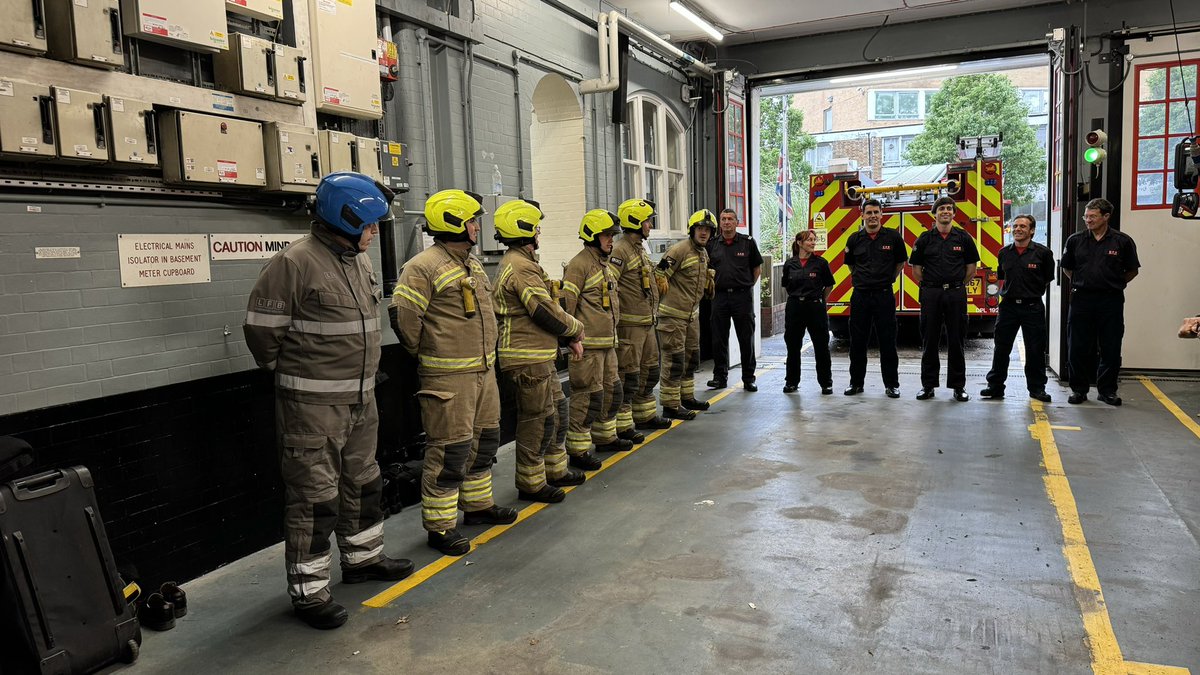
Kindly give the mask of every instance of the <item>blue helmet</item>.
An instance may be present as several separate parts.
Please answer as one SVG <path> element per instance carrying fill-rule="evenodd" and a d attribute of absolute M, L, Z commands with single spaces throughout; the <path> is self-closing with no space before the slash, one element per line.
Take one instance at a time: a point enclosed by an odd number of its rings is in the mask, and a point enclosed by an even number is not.
<path fill-rule="evenodd" d="M 389 217 L 391 204 L 394 194 L 390 189 L 361 173 L 343 171 L 329 174 L 320 181 L 316 191 L 315 215 L 321 221 L 353 242 L 357 242 L 366 227 Z"/>

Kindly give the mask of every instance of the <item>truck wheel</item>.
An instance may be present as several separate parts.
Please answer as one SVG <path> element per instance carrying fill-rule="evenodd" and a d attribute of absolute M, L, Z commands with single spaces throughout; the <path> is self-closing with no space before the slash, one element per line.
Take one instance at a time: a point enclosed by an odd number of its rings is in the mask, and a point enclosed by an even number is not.
<path fill-rule="evenodd" d="M 135 640 L 131 639 L 127 641 L 125 650 L 122 659 L 123 662 L 129 664 L 133 664 L 138 658 L 140 651 L 140 646 Z"/>

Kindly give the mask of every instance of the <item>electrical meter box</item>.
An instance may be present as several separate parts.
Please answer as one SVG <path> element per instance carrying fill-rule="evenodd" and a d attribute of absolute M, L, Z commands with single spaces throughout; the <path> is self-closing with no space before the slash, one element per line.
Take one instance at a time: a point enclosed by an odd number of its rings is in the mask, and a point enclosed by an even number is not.
<path fill-rule="evenodd" d="M 383 179 L 381 182 L 398 194 L 409 192 L 409 167 L 407 157 L 407 148 L 405 144 L 391 141 L 382 141 L 381 146 L 381 163 Z"/>
<path fill-rule="evenodd" d="M 320 148 L 317 132 L 310 128 L 273 122 L 264 124 L 264 143 L 267 165 L 267 190 L 283 192 L 314 192 L 322 176 Z"/>
<path fill-rule="evenodd" d="M 25 161 L 37 159 L 46 159 L 54 157 L 56 152 L 52 104 L 49 87 L 8 79 L 0 79 L 0 157 Z"/>
<path fill-rule="evenodd" d="M 124 64 L 121 17 L 118 0 L 90 0 L 80 1 L 46 0 L 49 54 L 57 59 L 89 66 L 110 69 L 122 68 Z"/>
<path fill-rule="evenodd" d="M 97 93 L 57 86 L 52 87 L 58 155 L 63 161 L 86 163 L 93 162 L 104 162 L 108 160 L 109 144 L 103 109 L 103 97 Z"/>
<path fill-rule="evenodd" d="M 354 158 L 355 162 L 355 170 L 381 183 L 383 182 L 380 164 L 381 144 L 378 138 L 356 137 Z"/>
<path fill-rule="evenodd" d="M 311 29 L 313 66 L 315 75 L 314 96 L 318 111 L 346 117 L 365 119 L 378 119 L 382 116 L 376 30 L 375 3 L 368 0 L 309 0 L 309 17 Z"/>
<path fill-rule="evenodd" d="M 307 59 L 303 52 L 296 48 L 281 44 L 274 44 L 275 79 L 276 87 L 275 93 L 277 100 L 287 103 L 301 104 L 308 100 L 307 88 L 307 81 L 304 64 Z"/>
<path fill-rule="evenodd" d="M 356 137 L 350 133 L 326 130 L 321 130 L 317 132 L 319 140 L 319 151 L 322 176 L 339 171 L 356 171 L 354 157 L 357 152 Z"/>
<path fill-rule="evenodd" d="M 229 36 L 230 49 L 216 54 L 213 58 L 217 86 L 225 91 L 263 98 L 274 98 L 276 94 L 276 79 L 273 43 L 267 40 L 250 35 L 235 33 Z"/>
<path fill-rule="evenodd" d="M 226 11 L 264 21 L 280 21 L 284 18 L 283 0 L 225 0 Z"/>
<path fill-rule="evenodd" d="M 106 96 L 104 105 L 109 139 L 109 158 L 112 163 L 147 166 L 157 166 L 159 162 L 158 138 L 155 111 L 150 103 L 132 99 Z"/>
<path fill-rule="evenodd" d="M 208 185 L 216 187 L 266 187 L 266 172 L 261 123 L 184 111 L 173 110 L 162 116 L 159 130 L 161 143 L 160 154 L 165 179 L 169 182 Z"/>
<path fill-rule="evenodd" d="M 33 54 L 44 54 L 47 49 L 47 30 L 44 5 L 44 0 L 0 0 L 0 17 L 4 18 L 0 25 L 0 49 Z M 375 45 L 373 35 L 371 44 Z"/>
<path fill-rule="evenodd" d="M 224 0 L 121 0 L 121 14 L 125 33 L 131 37 L 157 42 L 195 51 L 217 52 L 229 49 Z"/>

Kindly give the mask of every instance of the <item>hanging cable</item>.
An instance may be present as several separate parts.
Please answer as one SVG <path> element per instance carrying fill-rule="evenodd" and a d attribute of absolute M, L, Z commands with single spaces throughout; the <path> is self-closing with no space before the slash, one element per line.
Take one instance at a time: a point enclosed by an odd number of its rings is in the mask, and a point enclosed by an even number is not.
<path fill-rule="evenodd" d="M 1178 34 L 1178 28 L 1175 13 L 1173 0 L 1169 0 L 1173 31 L 1176 48 L 1179 77 L 1183 80 L 1184 86 L 1184 104 L 1188 122 L 1188 129 L 1195 133 L 1195 127 L 1192 120 L 1192 115 L 1190 107 L 1191 97 L 1187 95 L 1187 80 L 1182 62 L 1182 57 Z M 1171 79 L 1168 72 L 1166 98 L 1170 100 L 1170 85 Z M 1170 126 L 1168 113 L 1168 134 Z M 1195 83 L 1193 78 L 1193 87 Z"/>
<path fill-rule="evenodd" d="M 887 24 L 890 18 L 890 14 L 885 16 L 883 21 L 868 40 L 864 46 L 862 52 L 862 57 L 863 61 L 879 62 L 883 59 L 869 59 L 867 56 L 867 49 L 881 31 Z"/>

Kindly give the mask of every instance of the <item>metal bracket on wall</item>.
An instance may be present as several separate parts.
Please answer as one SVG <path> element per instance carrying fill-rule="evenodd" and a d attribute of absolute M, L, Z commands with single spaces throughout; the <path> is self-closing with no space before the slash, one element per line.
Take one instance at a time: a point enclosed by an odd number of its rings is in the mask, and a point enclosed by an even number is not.
<path fill-rule="evenodd" d="M 55 180 L 0 177 L 0 188 L 22 188 L 27 189 L 96 191 L 135 194 L 149 194 L 200 197 L 223 197 L 222 193 L 218 192 L 193 190 L 178 188 L 172 188 L 149 185 L 125 184 L 107 184 L 91 183 L 69 180 Z"/>

